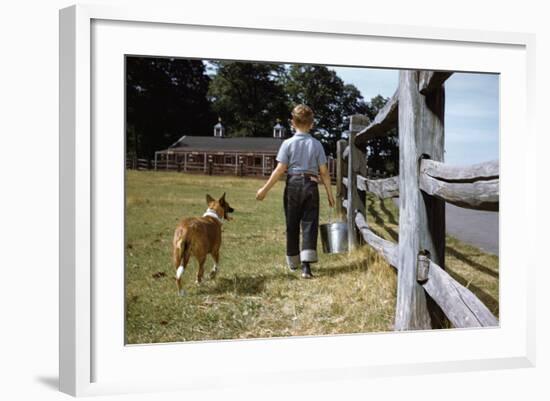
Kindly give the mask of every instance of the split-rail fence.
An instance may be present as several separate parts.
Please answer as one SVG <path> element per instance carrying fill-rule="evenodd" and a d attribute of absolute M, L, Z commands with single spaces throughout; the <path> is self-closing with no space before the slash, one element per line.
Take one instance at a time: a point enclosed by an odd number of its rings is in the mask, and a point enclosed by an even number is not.
<path fill-rule="evenodd" d="M 350 134 L 348 140 L 340 140 L 337 149 L 336 185 L 342 213 L 347 217 L 349 250 L 365 243 L 374 248 L 398 273 L 398 284 L 394 330 L 430 329 L 434 326 L 433 317 L 443 312 L 454 328 L 498 326 L 498 320 L 491 312 L 470 290 L 459 283 L 445 271 L 445 202 L 469 209 L 499 211 L 499 162 L 495 161 L 464 167 L 451 166 L 444 163 L 444 123 L 445 81 L 453 73 L 443 72 L 402 70 L 399 74 L 399 85 L 396 92 L 372 121 L 360 115 L 350 117 Z M 397 126 L 399 139 L 399 176 L 374 180 L 367 177 L 366 148 L 369 139 L 386 135 Z M 365 201 L 367 191 L 383 199 L 399 197 L 399 228 L 398 243 L 383 239 L 372 231 L 367 222 Z"/>

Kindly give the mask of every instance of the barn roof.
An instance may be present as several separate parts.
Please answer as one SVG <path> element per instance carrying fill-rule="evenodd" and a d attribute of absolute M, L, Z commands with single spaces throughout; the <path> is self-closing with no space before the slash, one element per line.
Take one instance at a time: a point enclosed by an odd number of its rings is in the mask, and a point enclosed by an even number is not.
<path fill-rule="evenodd" d="M 283 140 L 281 139 L 269 137 L 224 137 L 202 136 L 184 136 L 164 151 L 179 152 L 201 151 L 204 152 L 244 152 L 268 152 L 270 153 L 277 152 Z"/>

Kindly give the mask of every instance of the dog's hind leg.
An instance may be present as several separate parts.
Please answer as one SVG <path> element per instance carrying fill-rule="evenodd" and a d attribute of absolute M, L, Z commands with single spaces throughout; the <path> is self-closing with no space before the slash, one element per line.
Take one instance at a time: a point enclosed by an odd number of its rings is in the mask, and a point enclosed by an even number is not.
<path fill-rule="evenodd" d="M 173 254 L 173 262 L 176 269 L 176 274 L 175 281 L 176 279 L 177 290 L 179 295 L 183 296 L 183 290 L 181 284 L 181 279 L 185 268 L 183 264 L 183 253 L 181 247 L 181 242 L 178 246 L 174 247 Z"/>
<path fill-rule="evenodd" d="M 206 255 L 202 256 L 197 258 L 199 266 L 198 270 L 197 275 L 196 283 L 199 284 L 203 281 L 202 280 L 204 273 L 204 266 L 206 259 Z"/>
<path fill-rule="evenodd" d="M 181 284 L 182 276 L 189 261 L 190 253 L 187 244 L 183 239 L 179 239 L 176 243 L 173 250 L 173 262 L 176 269 L 176 283 L 179 296 L 184 296 L 184 291 Z"/>
<path fill-rule="evenodd" d="M 219 249 L 216 249 L 212 251 L 212 256 L 214 260 L 214 265 L 210 273 L 209 277 L 210 279 L 214 279 L 215 278 L 218 271 L 219 265 Z"/>

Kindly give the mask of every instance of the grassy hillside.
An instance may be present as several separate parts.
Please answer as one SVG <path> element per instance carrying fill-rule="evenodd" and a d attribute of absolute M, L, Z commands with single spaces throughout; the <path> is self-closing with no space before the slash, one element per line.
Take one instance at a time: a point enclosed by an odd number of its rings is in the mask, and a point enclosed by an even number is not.
<path fill-rule="evenodd" d="M 289 272 L 285 264 L 285 232 L 282 200 L 283 182 L 277 184 L 263 202 L 256 202 L 255 193 L 263 181 L 234 177 L 214 177 L 173 173 L 128 171 L 126 186 L 126 334 L 128 343 L 145 343 L 303 335 L 321 335 L 392 330 L 396 289 L 396 273 L 377 254 L 366 247 L 350 255 L 324 255 L 319 247 L 320 262 L 313 267 L 314 280 L 301 280 L 298 273 Z M 183 276 L 186 297 L 178 297 L 174 280 L 174 270 L 171 264 L 171 242 L 174 228 L 183 216 L 200 216 L 206 209 L 206 193 L 218 198 L 224 191 L 231 206 L 236 210 L 233 221 L 224 223 L 220 270 L 215 280 L 206 280 L 199 287 L 195 283 L 197 266 L 194 259 Z M 454 277 L 473 291 L 498 315 L 498 257 L 483 253 L 476 248 L 448 237 L 447 268 Z M 397 211 L 392 202 L 368 198 L 368 222 L 385 238 L 397 240 Z M 328 209 L 326 199 L 322 196 L 321 223 L 326 222 Z M 212 267 L 212 261 L 209 257 L 206 272 Z"/>

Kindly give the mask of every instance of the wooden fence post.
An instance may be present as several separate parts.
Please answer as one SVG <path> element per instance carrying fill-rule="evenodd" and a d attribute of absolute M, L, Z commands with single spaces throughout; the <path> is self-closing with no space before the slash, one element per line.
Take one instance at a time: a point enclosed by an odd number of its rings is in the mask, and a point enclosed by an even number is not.
<path fill-rule="evenodd" d="M 351 251 L 356 248 L 360 240 L 359 233 L 355 225 L 355 212 L 358 211 L 365 215 L 365 192 L 360 193 L 357 188 L 357 174 L 361 174 L 362 176 L 366 176 L 366 158 L 365 151 L 355 146 L 355 138 L 358 132 L 367 126 L 369 122 L 368 117 L 361 115 L 354 115 L 350 117 L 350 125 L 348 163 L 348 175 L 347 202 L 348 200 L 347 213 L 348 241 L 348 250 Z"/>
<path fill-rule="evenodd" d="M 207 169 L 208 175 L 212 175 L 213 173 L 213 159 L 211 155 L 209 155 L 208 158 L 208 167 Z"/>
<path fill-rule="evenodd" d="M 429 253 L 431 260 L 443 267 L 444 260 L 445 236 L 445 203 L 422 193 L 419 187 L 420 162 L 423 157 L 443 161 L 444 139 L 443 115 L 444 111 L 444 90 L 443 86 L 424 96 L 419 91 L 419 72 L 403 70 L 399 74 L 399 149 L 400 171 L 399 179 L 400 201 L 398 260 L 399 267 L 395 325 L 395 330 L 428 329 L 433 327 L 425 292 L 417 280 L 417 269 L 418 255 L 422 252 Z"/>
<path fill-rule="evenodd" d="M 343 157 L 343 153 L 347 144 L 346 140 L 342 139 L 337 141 L 337 145 L 336 172 L 336 211 L 337 215 L 341 218 L 345 215 L 345 212 L 342 203 L 345 193 L 343 184 L 343 180 L 344 174 L 346 170 L 346 166 L 345 161 Z"/>

